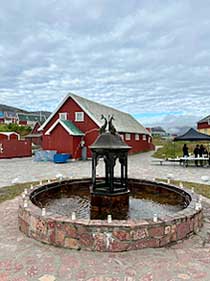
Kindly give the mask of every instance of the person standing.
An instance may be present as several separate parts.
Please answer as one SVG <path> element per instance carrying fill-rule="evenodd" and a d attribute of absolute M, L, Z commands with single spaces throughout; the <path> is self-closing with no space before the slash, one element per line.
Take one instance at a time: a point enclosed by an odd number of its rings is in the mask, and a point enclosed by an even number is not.
<path fill-rule="evenodd" d="M 198 144 L 197 144 L 193 152 L 194 152 L 195 158 L 197 158 L 198 157 L 200 152 L 200 148 Z M 198 168 L 198 160 L 195 160 L 195 164 Z"/>
<path fill-rule="evenodd" d="M 210 167 L 210 151 L 208 154 L 208 164 Z"/>
<path fill-rule="evenodd" d="M 183 157 L 189 157 L 189 151 L 187 150 L 189 150 L 187 146 L 187 144 L 184 144 L 182 151 L 183 149 Z"/>
<path fill-rule="evenodd" d="M 199 151 L 199 157 L 203 157 L 204 151 L 204 147 L 201 143 Z M 200 165 L 202 168 L 203 164 L 203 160 L 200 160 Z"/>

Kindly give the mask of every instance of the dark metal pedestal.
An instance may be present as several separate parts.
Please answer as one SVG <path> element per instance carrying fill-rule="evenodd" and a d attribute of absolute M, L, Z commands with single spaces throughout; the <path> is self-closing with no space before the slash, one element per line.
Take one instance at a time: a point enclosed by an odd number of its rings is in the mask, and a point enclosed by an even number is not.
<path fill-rule="evenodd" d="M 125 192 L 127 193 L 111 194 L 105 194 L 107 195 L 92 193 L 91 196 L 91 219 L 107 219 L 107 215 L 112 215 L 112 219 L 123 220 L 127 219 L 128 215 L 129 205 L 129 191 Z"/>

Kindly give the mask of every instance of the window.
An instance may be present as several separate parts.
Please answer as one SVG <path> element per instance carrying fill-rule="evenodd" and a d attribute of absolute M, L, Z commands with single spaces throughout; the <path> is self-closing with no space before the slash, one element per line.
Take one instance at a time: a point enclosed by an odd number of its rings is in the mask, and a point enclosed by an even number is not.
<path fill-rule="evenodd" d="M 131 135 L 128 133 L 126 133 L 125 136 L 125 140 L 131 140 Z"/>
<path fill-rule="evenodd" d="M 208 118 L 208 125 L 210 125 L 210 118 Z"/>
<path fill-rule="evenodd" d="M 140 137 L 139 139 L 139 134 L 135 134 L 135 140 L 138 141 L 139 141 Z"/>
<path fill-rule="evenodd" d="M 149 144 L 151 142 L 151 138 L 149 136 L 148 141 Z"/>
<path fill-rule="evenodd" d="M 59 113 L 59 119 L 63 120 L 67 120 L 67 112 L 61 112 L 63 113 Z"/>
<path fill-rule="evenodd" d="M 83 122 L 84 120 L 84 112 L 75 112 L 75 121 L 78 122 Z"/>
<path fill-rule="evenodd" d="M 121 139 L 124 140 L 124 135 L 122 134 L 120 134 Z"/>
<path fill-rule="evenodd" d="M 142 138 L 143 141 L 146 141 L 146 135 L 143 135 Z"/>

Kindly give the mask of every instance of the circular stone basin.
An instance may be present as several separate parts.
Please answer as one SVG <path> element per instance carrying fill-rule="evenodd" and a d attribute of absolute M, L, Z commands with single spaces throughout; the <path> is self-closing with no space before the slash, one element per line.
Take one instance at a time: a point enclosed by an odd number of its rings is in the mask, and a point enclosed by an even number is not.
<path fill-rule="evenodd" d="M 100 213 L 92 219 L 92 213 L 91 198 L 89 189 L 91 185 L 91 179 L 74 179 L 51 183 L 33 188 L 28 195 L 29 199 L 28 207 L 24 207 L 22 199 L 19 206 L 19 224 L 20 230 L 28 236 L 40 241 L 51 244 L 68 248 L 98 251 L 122 251 L 138 249 L 149 247 L 161 247 L 184 238 L 198 231 L 202 225 L 202 209 L 194 208 L 198 199 L 196 195 L 182 188 L 167 184 L 137 179 L 128 179 L 129 192 L 129 206 L 123 210 L 121 209 L 112 214 L 112 221 L 108 223 L 107 217 Z M 157 222 L 152 221 L 155 213 L 158 217 Z M 72 212 L 76 212 L 76 219 L 72 219 Z M 41 212 L 42 208 L 46 208 L 46 215 Z"/>

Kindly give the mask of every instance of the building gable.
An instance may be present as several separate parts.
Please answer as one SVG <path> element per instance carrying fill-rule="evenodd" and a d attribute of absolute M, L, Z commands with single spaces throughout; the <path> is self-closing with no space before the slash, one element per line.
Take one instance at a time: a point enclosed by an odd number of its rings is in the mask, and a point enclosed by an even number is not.
<path fill-rule="evenodd" d="M 79 136 L 84 136 L 84 133 L 77 128 L 71 121 L 67 120 L 56 119 L 58 120 L 46 131 L 45 135 L 50 135 L 51 132 L 55 129 L 56 129 L 57 126 L 60 125 L 70 134 L 68 135 Z"/>
<path fill-rule="evenodd" d="M 114 123 L 116 128 L 118 132 L 123 132 L 136 133 L 150 135 L 150 133 L 135 119 L 129 114 L 98 103 L 89 100 L 70 93 L 49 117 L 44 124 L 40 127 L 39 131 L 43 130 L 45 131 L 59 118 L 58 113 L 60 112 L 71 111 L 71 107 L 68 108 L 64 105 L 68 104 L 69 99 L 73 100 L 78 107 L 84 111 L 86 115 L 91 119 L 98 128 L 102 126 L 104 122 L 100 119 L 102 114 L 106 116 L 109 115 L 113 115 L 115 119 Z M 70 116 L 69 120 L 74 120 L 74 116 Z M 79 123 L 78 126 L 80 129 Z"/>
<path fill-rule="evenodd" d="M 204 118 L 198 121 L 198 125 L 200 123 L 210 123 L 209 120 L 210 122 L 210 115 L 209 115 Z"/>
<path fill-rule="evenodd" d="M 98 126 L 86 112 L 82 109 L 78 103 L 74 101 L 75 100 L 70 97 L 68 97 L 65 101 L 60 107 L 58 110 L 53 113 L 52 114 L 48 119 L 39 129 L 39 131 L 43 130 L 44 135 L 54 123 L 61 117 L 61 113 L 67 113 L 67 120 L 71 121 L 75 126 L 83 132 L 85 132 L 96 128 L 100 128 Z M 83 122 L 79 122 L 75 121 L 75 112 L 83 112 L 84 114 L 84 120 Z"/>
<path fill-rule="evenodd" d="M 40 123 L 38 122 L 37 121 L 33 127 L 32 132 L 31 130 L 31 134 L 38 134 L 39 133 L 38 130 L 40 127 Z"/>

